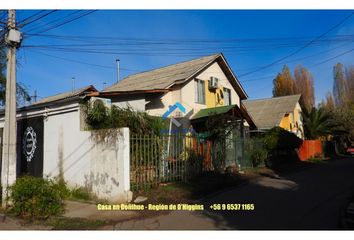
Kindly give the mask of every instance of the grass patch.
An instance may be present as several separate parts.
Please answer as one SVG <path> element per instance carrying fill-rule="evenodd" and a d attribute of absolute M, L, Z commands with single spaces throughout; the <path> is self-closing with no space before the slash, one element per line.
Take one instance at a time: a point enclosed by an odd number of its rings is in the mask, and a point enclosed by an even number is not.
<path fill-rule="evenodd" d="M 91 220 L 79 218 L 53 218 L 47 222 L 48 225 L 53 227 L 53 230 L 93 230 L 103 226 L 107 223 L 106 222 L 101 220 Z"/>

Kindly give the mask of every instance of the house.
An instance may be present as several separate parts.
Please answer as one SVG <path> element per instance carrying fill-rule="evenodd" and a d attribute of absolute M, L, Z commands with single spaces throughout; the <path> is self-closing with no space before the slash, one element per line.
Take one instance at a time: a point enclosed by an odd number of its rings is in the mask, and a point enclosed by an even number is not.
<path fill-rule="evenodd" d="M 17 167 L 16 176 L 27 174 L 38 177 L 61 178 L 71 187 L 83 187 L 100 197 L 114 201 L 129 201 L 129 173 L 126 172 L 129 167 L 129 150 L 129 130 L 125 128 L 117 130 L 121 133 L 118 138 L 104 144 L 95 140 L 96 132 L 85 130 L 85 120 L 82 113 L 82 101 L 91 98 L 87 95 L 97 92 L 97 89 L 92 86 L 88 86 L 76 90 L 44 98 L 30 105 L 17 110 Z M 4 111 L 0 115 L 0 136 L 1 138 L 4 126 Z M 2 177 L 7 173 L 1 172 Z M 0 163 L 3 158 L 0 154 Z"/>
<path fill-rule="evenodd" d="M 145 111 L 149 114 L 155 116 L 162 116 L 171 109 L 170 117 L 177 119 L 181 124 L 181 128 L 188 129 L 193 122 L 198 122 L 197 119 L 202 120 L 208 115 L 207 109 L 214 110 L 209 112 L 216 112 L 219 114 L 233 114 L 238 117 L 246 128 L 255 126 L 251 118 L 242 104 L 243 100 L 247 99 L 247 95 L 240 83 L 227 62 L 223 54 L 220 53 L 183 62 L 149 71 L 131 75 L 98 93 L 93 93 L 100 97 L 108 97 L 112 100 L 112 104 L 122 107 L 129 106 L 138 111 Z M 177 103 L 181 104 L 185 110 L 185 112 L 178 110 L 172 112 L 171 107 Z"/>
<path fill-rule="evenodd" d="M 254 121 L 257 127 L 258 131 L 264 131 L 272 128 L 278 126 L 283 128 L 295 134 L 300 138 L 304 139 L 304 133 L 302 116 L 302 112 L 300 102 L 301 95 L 291 95 L 287 96 L 268 98 L 263 99 L 247 100 L 243 101 L 244 105 Z"/>

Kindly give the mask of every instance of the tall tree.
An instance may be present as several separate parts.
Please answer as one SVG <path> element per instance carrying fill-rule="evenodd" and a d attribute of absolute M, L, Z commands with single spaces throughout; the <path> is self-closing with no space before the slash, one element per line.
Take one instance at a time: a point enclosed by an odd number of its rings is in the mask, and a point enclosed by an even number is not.
<path fill-rule="evenodd" d="M 346 68 L 346 76 L 347 88 L 347 92 L 346 97 L 347 95 L 347 101 L 352 104 L 354 104 L 354 66 L 350 66 Z"/>
<path fill-rule="evenodd" d="M 315 103 L 314 86 L 314 82 L 312 74 L 305 68 L 303 66 L 299 65 L 295 68 L 294 75 L 295 76 L 294 83 L 294 93 L 297 94 L 301 94 L 302 98 L 302 102 L 307 111 L 309 111 L 314 107 Z"/>
<path fill-rule="evenodd" d="M 285 65 L 284 66 L 281 73 L 279 73 L 273 81 L 273 97 L 284 96 L 290 95 L 294 94 L 294 81 L 289 68 Z"/>
<path fill-rule="evenodd" d="M 354 66 L 345 67 L 342 63 L 338 63 L 334 66 L 333 71 L 334 80 L 333 87 L 333 93 L 335 105 L 335 109 L 333 112 L 333 116 L 336 122 L 342 126 L 348 134 L 343 133 L 337 136 L 346 142 L 354 141 Z"/>
<path fill-rule="evenodd" d="M 321 107 L 327 112 L 333 112 L 335 109 L 335 103 L 333 97 L 333 95 L 329 92 L 328 94 L 327 92 L 326 98 L 323 102 L 322 100 Z"/>
<path fill-rule="evenodd" d="M 346 103 L 347 99 L 347 95 L 348 89 L 346 78 L 344 65 L 340 63 L 338 63 L 334 66 L 333 71 L 334 78 L 333 93 L 334 98 L 336 106 L 342 106 Z"/>

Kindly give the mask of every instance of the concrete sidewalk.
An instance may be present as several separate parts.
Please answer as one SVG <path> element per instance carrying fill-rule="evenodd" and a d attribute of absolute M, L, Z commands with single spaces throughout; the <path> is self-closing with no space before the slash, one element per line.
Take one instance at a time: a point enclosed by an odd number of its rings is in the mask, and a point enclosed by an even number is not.
<path fill-rule="evenodd" d="M 97 210 L 97 205 L 92 203 L 87 203 L 75 201 L 65 201 L 65 212 L 64 217 L 75 218 L 83 218 L 93 220 L 99 220 L 116 222 L 121 221 L 129 220 L 133 218 L 138 218 L 142 215 L 137 211 L 120 211 L 106 210 L 108 211 Z"/>
<path fill-rule="evenodd" d="M 38 225 L 25 225 L 23 221 L 7 216 L 3 214 L 0 214 L 0 230 L 50 230 L 51 228 L 50 226 Z"/>
<path fill-rule="evenodd" d="M 65 212 L 63 217 L 72 218 L 79 218 L 89 220 L 98 220 L 110 222 L 116 224 L 117 222 L 121 222 L 130 220 L 135 219 L 139 219 L 143 216 L 139 212 L 135 211 L 101 211 L 97 210 L 97 205 L 93 203 L 89 203 L 74 201 L 65 201 Z M 53 227 L 46 225 L 37 225 L 31 224 L 25 221 L 18 218 L 11 217 L 0 213 L 0 230 L 51 230 Z"/>

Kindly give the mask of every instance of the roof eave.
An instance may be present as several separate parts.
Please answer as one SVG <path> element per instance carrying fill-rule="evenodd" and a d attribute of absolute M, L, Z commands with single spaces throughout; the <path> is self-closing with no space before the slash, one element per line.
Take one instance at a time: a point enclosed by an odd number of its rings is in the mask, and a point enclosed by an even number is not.
<path fill-rule="evenodd" d="M 185 79 L 183 81 L 175 82 L 168 87 L 171 87 L 179 83 L 186 82 L 194 78 L 207 68 L 212 64 L 218 60 L 219 57 L 220 59 L 221 57 L 222 61 L 217 63 L 224 63 L 225 65 L 226 66 L 221 65 L 222 68 L 225 68 L 222 70 L 228 70 L 226 71 L 230 74 L 228 75 L 235 80 L 235 82 L 231 81 L 230 82 L 238 94 L 241 100 L 247 99 L 248 97 L 247 93 L 246 93 L 241 84 L 231 69 L 224 56 L 222 53 L 219 53 L 219 54 L 215 56 L 215 58 L 211 60 L 203 66 L 197 70 Z M 236 82 L 236 86 L 234 85 Z"/>
<path fill-rule="evenodd" d="M 88 94 L 88 96 L 92 97 L 96 97 L 103 96 L 101 97 L 108 96 L 113 96 L 130 95 L 142 94 L 153 93 L 165 93 L 171 91 L 168 89 L 152 89 L 150 90 L 143 90 L 125 91 L 121 91 L 97 92 L 91 93 L 93 94 Z"/>

